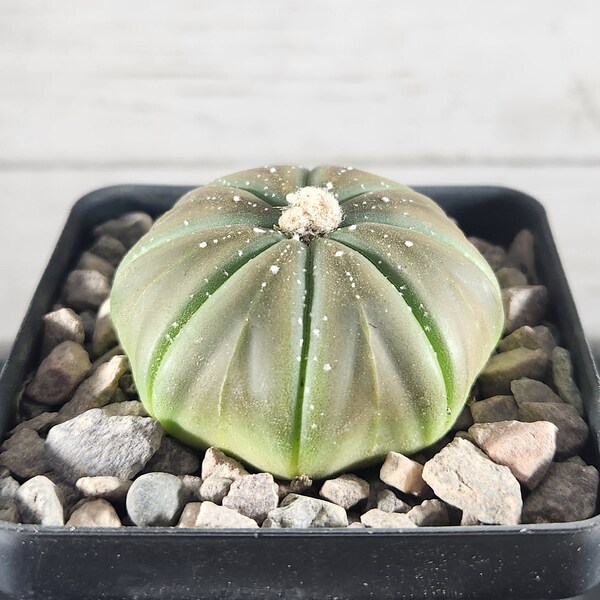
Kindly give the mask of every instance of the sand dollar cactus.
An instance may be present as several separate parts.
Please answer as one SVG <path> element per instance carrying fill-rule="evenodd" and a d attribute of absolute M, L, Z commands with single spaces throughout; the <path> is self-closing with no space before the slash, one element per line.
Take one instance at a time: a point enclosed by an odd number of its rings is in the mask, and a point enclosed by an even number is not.
<path fill-rule="evenodd" d="M 123 347 L 128 354 L 141 399 L 148 410 L 173 435 L 194 446 L 216 446 L 259 469 L 287 479 L 302 473 L 317 478 L 380 459 L 391 449 L 408 455 L 436 441 L 449 429 L 463 407 L 470 388 L 500 337 L 503 319 L 500 292 L 493 271 L 457 227 L 433 201 L 403 185 L 356 169 L 324 166 L 310 171 L 296 166 L 272 166 L 232 174 L 186 194 L 127 255 L 117 271 L 111 297 L 112 317 Z"/>

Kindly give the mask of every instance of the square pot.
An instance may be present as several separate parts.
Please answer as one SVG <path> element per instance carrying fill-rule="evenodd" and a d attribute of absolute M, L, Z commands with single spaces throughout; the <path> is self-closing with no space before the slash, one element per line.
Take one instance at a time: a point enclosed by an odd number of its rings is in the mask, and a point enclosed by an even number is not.
<path fill-rule="evenodd" d="M 544 599 L 564 598 L 584 592 L 600 582 L 600 515 L 576 523 L 510 526 L 430 527 L 416 529 L 208 530 L 157 528 L 81 529 L 0 523 L 0 592 L 14 597 L 51 599 L 144 598 L 427 598 Z M 495 187 L 420 187 L 414 188 L 437 201 L 468 235 L 475 235 L 506 246 L 521 228 L 530 228 L 536 237 L 538 271 L 551 296 L 550 319 L 559 327 L 563 343 L 571 352 L 590 427 L 586 459 L 599 468 L 600 392 L 598 377 L 550 231 L 545 212 L 537 201 L 517 191 Z M 90 243 L 93 226 L 127 212 L 141 210 L 156 216 L 168 209 L 189 187 L 131 185 L 110 187 L 90 193 L 75 205 L 32 301 L 0 379 L 0 431 L 9 430 L 15 417 L 17 396 L 26 377 L 36 364 L 42 331 L 42 316 L 49 311 L 80 251 Z"/>

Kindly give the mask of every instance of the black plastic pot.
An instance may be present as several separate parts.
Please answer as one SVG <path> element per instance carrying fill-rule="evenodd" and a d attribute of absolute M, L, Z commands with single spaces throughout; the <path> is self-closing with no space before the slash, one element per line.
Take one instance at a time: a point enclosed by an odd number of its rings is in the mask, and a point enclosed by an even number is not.
<path fill-rule="evenodd" d="M 427 528 L 404 530 L 178 530 L 165 528 L 77 529 L 0 523 L 0 592 L 12 597 L 53 599 L 144 598 L 186 599 L 197 598 L 414 598 L 557 599 L 576 595 L 600 583 L 600 516 L 569 524 Z M 523 226 L 532 229 L 537 239 L 538 269 L 552 297 L 552 319 L 560 328 L 563 344 L 571 350 L 591 429 L 587 459 L 599 467 L 600 391 L 597 375 L 542 206 L 532 198 L 510 189 L 490 187 L 426 187 L 418 189 L 438 201 L 466 232 L 506 245 Z M 16 397 L 28 373 L 36 363 L 43 314 L 49 310 L 79 252 L 90 243 L 92 226 L 131 210 L 143 210 L 158 216 L 189 188 L 154 186 L 121 186 L 98 190 L 82 198 L 75 206 L 37 290 L 0 379 L 0 431 L 7 431 L 14 418 Z"/>

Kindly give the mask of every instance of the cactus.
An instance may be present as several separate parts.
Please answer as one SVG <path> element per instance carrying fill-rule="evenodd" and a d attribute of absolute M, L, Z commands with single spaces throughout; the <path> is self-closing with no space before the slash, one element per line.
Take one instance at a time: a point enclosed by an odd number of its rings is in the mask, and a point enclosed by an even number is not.
<path fill-rule="evenodd" d="M 275 166 L 249 170 L 218 179 L 183 196 L 130 251 L 117 270 L 111 296 L 112 318 L 122 345 L 129 357 L 140 396 L 149 413 L 161 422 L 166 431 L 192 446 L 215 446 L 257 468 L 287 479 L 301 474 L 316 478 L 377 461 L 391 449 L 409 455 L 437 441 L 448 431 L 462 409 L 470 389 L 501 335 L 503 319 L 499 286 L 488 264 L 435 202 L 405 186 L 356 169 L 325 166 L 310 170 L 292 166 Z"/>

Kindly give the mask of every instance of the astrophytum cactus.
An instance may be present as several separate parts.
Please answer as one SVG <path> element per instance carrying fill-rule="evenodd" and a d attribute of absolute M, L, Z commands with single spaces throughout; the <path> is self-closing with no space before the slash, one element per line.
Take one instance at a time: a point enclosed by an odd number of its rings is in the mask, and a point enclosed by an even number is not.
<path fill-rule="evenodd" d="M 317 478 L 380 459 L 390 450 L 411 454 L 443 437 L 461 411 L 473 383 L 500 338 L 503 317 L 500 292 L 493 272 L 459 229 L 433 201 L 403 185 L 355 169 L 325 166 L 310 170 L 292 166 L 272 166 L 232 174 L 185 194 L 125 257 L 117 272 L 111 296 L 112 317 L 121 342 L 130 360 L 137 388 L 146 409 L 174 436 L 196 447 L 216 446 L 258 469 L 286 479 L 301 474 Z"/>

